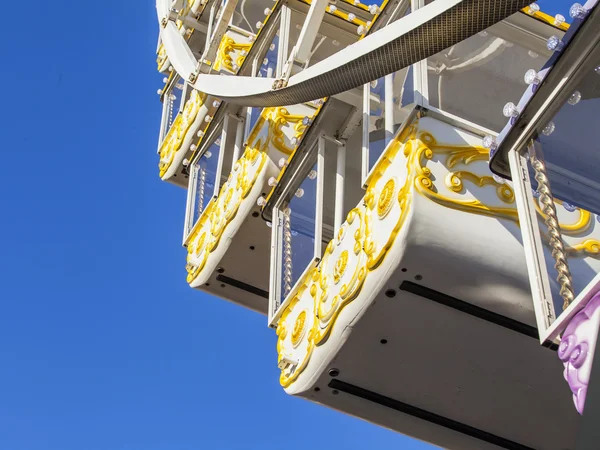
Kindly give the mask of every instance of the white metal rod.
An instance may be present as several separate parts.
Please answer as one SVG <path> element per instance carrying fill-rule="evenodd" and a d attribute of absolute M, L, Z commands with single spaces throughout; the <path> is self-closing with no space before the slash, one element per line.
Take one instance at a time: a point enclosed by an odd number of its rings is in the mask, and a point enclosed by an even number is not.
<path fill-rule="evenodd" d="M 214 19 L 216 8 L 217 3 L 215 1 L 211 7 L 209 15 L 208 28 L 207 30 L 205 43 L 204 54 L 207 54 L 208 50 L 209 50 L 211 38 L 213 27 Z"/>
<path fill-rule="evenodd" d="M 295 49 L 295 59 L 301 63 L 305 63 L 311 54 L 311 50 L 314 44 L 316 38 L 327 7 L 329 3 L 329 0 L 313 0 L 296 44 Z"/>
<path fill-rule="evenodd" d="M 229 115 L 225 115 L 223 122 L 223 127 L 220 146 L 215 177 L 214 186 L 214 197 L 219 195 L 223 164 L 225 151 L 227 143 L 227 134 L 229 122 Z"/>
<path fill-rule="evenodd" d="M 241 154 L 244 138 L 245 125 L 245 121 L 243 118 L 239 118 L 237 123 L 235 139 L 233 155 L 232 164 L 232 169 L 234 165 L 239 159 Z"/>
<path fill-rule="evenodd" d="M 361 175 L 361 183 L 363 187 L 367 187 L 365 185 L 368 175 L 370 169 L 369 164 L 369 133 L 370 111 L 370 84 L 365 84 L 363 88 L 363 108 L 362 131 L 362 152 Z"/>
<path fill-rule="evenodd" d="M 385 120 L 385 147 L 389 144 L 393 138 L 394 132 L 394 103 L 393 80 L 393 74 L 389 74 L 384 77 L 385 106 L 384 110 Z"/>
<path fill-rule="evenodd" d="M 335 206 L 334 229 L 334 235 L 336 236 L 343 223 L 344 201 L 344 183 L 345 177 L 346 155 L 346 145 L 339 145 L 337 152 L 336 181 L 335 194 Z"/>
<path fill-rule="evenodd" d="M 314 257 L 320 259 L 322 256 L 322 235 L 324 192 L 325 159 L 325 140 L 321 135 L 318 140 L 317 174 L 316 196 L 315 203 L 316 210 L 315 211 L 315 228 Z"/>
<path fill-rule="evenodd" d="M 291 11 L 289 7 L 284 4 L 281 8 L 280 26 L 279 35 L 278 51 L 276 73 L 276 78 L 281 78 L 283 69 L 288 57 L 288 49 L 289 35 L 291 20 Z"/>

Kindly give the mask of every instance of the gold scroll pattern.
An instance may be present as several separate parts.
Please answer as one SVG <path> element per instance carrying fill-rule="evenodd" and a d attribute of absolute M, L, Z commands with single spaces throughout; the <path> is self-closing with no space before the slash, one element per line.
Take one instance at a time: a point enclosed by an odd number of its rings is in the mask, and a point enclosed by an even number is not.
<path fill-rule="evenodd" d="M 189 99 L 186 103 L 182 112 L 178 114 L 167 134 L 161 146 L 159 154 L 160 156 L 159 168 L 161 177 L 165 174 L 173 162 L 175 155 L 180 149 L 185 137 L 198 115 L 202 106 L 205 102 L 207 95 L 196 90 L 193 90 Z"/>
<path fill-rule="evenodd" d="M 254 43 L 237 43 L 232 37 L 225 35 L 220 44 L 214 64 L 214 70 L 218 71 L 224 69 L 234 74 L 236 74 L 246 58 L 247 53 Z"/>
<path fill-rule="evenodd" d="M 446 169 L 453 169 L 459 164 L 468 165 L 475 161 L 488 161 L 488 150 L 480 147 L 442 145 L 428 132 L 419 130 L 417 122 L 403 131 L 388 147 L 375 168 L 363 201 L 349 213 L 337 236 L 329 243 L 318 266 L 306 273 L 288 297 L 292 299 L 284 308 L 277 327 L 279 362 L 284 357 L 294 353 L 298 364 L 285 366 L 280 375 L 280 385 L 288 388 L 305 369 L 315 348 L 325 343 L 338 317 L 344 308 L 360 295 L 366 279 L 380 267 L 403 228 L 410 210 L 413 194 L 417 193 L 443 206 L 465 212 L 509 220 L 518 223 L 514 192 L 510 185 L 496 182 L 492 177 L 479 175 L 463 170 L 449 172 L 444 180 L 436 180 L 427 166 L 427 161 L 442 159 Z M 492 186 L 499 201 L 492 206 L 466 195 L 466 181 L 477 188 Z M 598 256 L 598 241 L 588 239 L 572 249 L 588 256 Z M 582 212 L 583 219 L 572 225 L 566 225 L 570 233 L 586 231 L 587 215 Z M 458 198 L 442 194 L 435 183 L 441 181 L 452 193 L 465 194 Z M 400 173 L 397 158 L 402 158 L 406 169 L 405 173 Z M 301 339 L 298 333 L 302 330 Z"/>
<path fill-rule="evenodd" d="M 210 254 L 215 251 L 226 228 L 236 216 L 242 202 L 249 194 L 260 174 L 263 170 L 268 158 L 259 141 L 255 147 L 247 147 L 243 155 L 235 164 L 227 180 L 221 188 L 218 197 L 210 201 L 191 231 L 187 249 L 188 251 L 186 268 L 187 272 L 187 280 L 190 284 L 202 271 Z"/>

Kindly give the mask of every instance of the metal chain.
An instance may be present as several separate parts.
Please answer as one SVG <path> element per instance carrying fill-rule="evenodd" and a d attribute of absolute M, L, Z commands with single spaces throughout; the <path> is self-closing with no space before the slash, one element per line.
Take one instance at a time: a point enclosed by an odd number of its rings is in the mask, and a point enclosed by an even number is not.
<path fill-rule="evenodd" d="M 171 94 L 169 94 L 168 99 L 169 116 L 168 123 L 168 127 L 170 128 L 172 126 L 173 120 L 174 96 Z"/>
<path fill-rule="evenodd" d="M 206 172 L 203 166 L 200 166 L 200 174 L 198 192 L 198 201 L 197 206 L 198 215 L 199 217 L 202 212 L 204 207 L 204 196 L 206 176 Z"/>
<path fill-rule="evenodd" d="M 292 251 L 291 242 L 292 238 L 291 227 L 291 209 L 287 207 L 284 211 L 283 226 L 284 224 L 284 299 L 290 293 L 292 286 Z"/>
<path fill-rule="evenodd" d="M 572 286 L 572 276 L 569 268 L 560 230 L 560 225 L 557 216 L 556 209 L 544 163 L 539 160 L 531 151 L 530 153 L 530 161 L 535 173 L 535 178 L 538 183 L 539 201 L 540 207 L 545 215 L 545 222 L 548 228 L 553 259 L 555 259 L 555 268 L 558 274 L 557 279 L 561 287 L 560 294 L 564 301 L 563 310 L 567 308 L 574 299 L 574 292 Z"/>

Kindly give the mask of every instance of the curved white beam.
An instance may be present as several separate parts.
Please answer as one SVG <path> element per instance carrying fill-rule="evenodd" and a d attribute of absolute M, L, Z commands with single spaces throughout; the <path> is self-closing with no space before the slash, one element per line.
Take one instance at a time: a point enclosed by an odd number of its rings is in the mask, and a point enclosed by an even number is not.
<path fill-rule="evenodd" d="M 247 77 L 227 77 L 201 74 L 194 80 L 193 88 L 236 104 L 261 107 L 291 105 L 329 96 L 352 89 L 399 70 L 441 51 L 488 27 L 525 7 L 531 0 L 437 0 L 346 48 L 290 78 L 288 86 L 277 90 L 272 89 L 273 80 Z M 162 39 L 173 66 L 180 75 L 188 80 L 197 63 L 182 36 L 175 32 L 170 22 L 162 31 Z"/>

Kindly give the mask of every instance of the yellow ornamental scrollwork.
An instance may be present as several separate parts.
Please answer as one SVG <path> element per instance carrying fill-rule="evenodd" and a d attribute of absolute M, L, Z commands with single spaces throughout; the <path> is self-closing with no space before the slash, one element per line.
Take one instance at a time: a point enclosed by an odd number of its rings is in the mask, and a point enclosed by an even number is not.
<path fill-rule="evenodd" d="M 237 73 L 244 61 L 247 53 L 252 46 L 252 43 L 238 43 L 232 38 L 226 35 L 223 38 L 219 46 L 216 59 L 214 65 L 214 69 L 217 70 L 225 69 L 233 73 Z M 237 52 L 239 54 L 234 63 L 232 55 Z"/>
<path fill-rule="evenodd" d="M 307 318 L 307 314 L 306 310 L 302 310 L 296 319 L 292 333 L 291 340 L 293 345 L 296 346 L 300 343 L 301 339 L 303 338 L 306 331 Z"/>
<path fill-rule="evenodd" d="M 475 161 L 484 161 L 488 159 L 488 150 L 477 147 L 440 145 L 429 132 L 420 131 L 417 123 L 406 128 L 387 148 L 369 178 L 363 204 L 350 212 L 346 221 L 335 238 L 327 245 L 324 255 L 318 266 L 299 281 L 305 296 L 307 288 L 314 301 L 314 324 L 304 325 L 311 315 L 299 317 L 306 307 L 299 308 L 298 294 L 284 309 L 277 327 L 279 359 L 293 347 L 293 342 L 304 351 L 298 359 L 298 364 L 282 370 L 280 380 L 282 386 L 289 387 L 305 368 L 314 349 L 325 343 L 341 311 L 360 295 L 363 285 L 370 273 L 378 269 L 396 240 L 407 219 L 414 191 L 439 204 L 459 211 L 505 219 L 518 223 L 514 192 L 510 185 L 496 182 L 493 177 L 480 175 L 464 170 L 449 172 L 445 177 L 443 188 L 455 194 L 467 193 L 463 182 L 469 181 L 476 188 L 493 187 L 500 202 L 507 206 L 497 206 L 485 204 L 477 199 L 456 198 L 441 194 L 435 184 L 436 180 L 426 162 L 436 158 L 445 158 L 445 169 L 454 169 L 459 163 L 468 165 Z M 566 246 L 570 254 L 597 257 L 600 253 L 600 242 L 594 239 L 588 239 L 576 245 Z M 582 210 L 577 223 L 565 227 L 571 233 L 588 228 L 591 218 Z M 294 341 L 290 343 L 287 328 L 293 328 Z M 406 173 L 402 175 L 398 169 L 398 163 L 406 166 Z"/>
<path fill-rule="evenodd" d="M 341 278 L 345 273 L 348 262 L 348 251 L 344 250 L 340 255 L 338 259 L 335 264 L 334 271 L 334 284 L 338 284 Z"/>
<path fill-rule="evenodd" d="M 167 134 L 160 149 L 160 159 L 159 168 L 161 177 L 165 174 L 171 165 L 176 154 L 181 147 L 185 136 L 189 131 L 191 126 L 196 119 L 199 112 L 206 99 L 206 94 L 201 93 L 197 90 L 193 90 L 189 100 L 186 103 L 182 112 L 178 114 L 173 124 Z"/>
<path fill-rule="evenodd" d="M 386 183 L 379 196 L 377 204 L 377 212 L 379 219 L 385 218 L 391 209 L 394 199 L 396 187 L 396 182 L 394 178 L 390 178 Z"/>
<path fill-rule="evenodd" d="M 426 167 L 426 161 L 432 159 L 436 155 L 447 154 L 446 167 L 453 167 L 457 162 L 462 160 L 465 164 L 482 159 L 487 149 L 468 146 L 457 146 L 438 144 L 434 137 L 428 132 L 420 132 L 418 147 L 413 163 L 418 174 L 415 185 L 418 192 L 433 201 L 447 207 L 469 213 L 504 218 L 518 223 L 518 215 L 516 207 L 501 207 L 489 205 L 477 199 L 458 199 L 449 197 L 439 193 L 431 178 L 431 170 Z M 508 204 L 514 203 L 514 192 L 510 186 L 497 182 L 491 177 L 478 175 L 465 171 L 451 172 L 446 176 L 446 186 L 454 192 L 463 192 L 463 180 L 469 180 L 479 187 L 490 185 L 495 187 L 499 199 Z"/>
<path fill-rule="evenodd" d="M 296 145 L 288 146 L 286 142 L 286 136 L 283 130 L 284 127 L 293 124 L 295 133 L 292 137 L 297 139 L 298 141 L 306 129 L 306 125 L 302 122 L 305 116 L 290 114 L 286 108 L 280 107 L 273 108 L 265 108 L 265 117 L 268 122 L 269 127 L 268 132 L 269 140 L 267 144 L 271 143 L 276 149 L 283 153 L 288 155 L 292 153 Z"/>
<path fill-rule="evenodd" d="M 224 231 L 228 225 L 236 216 L 242 201 L 246 198 L 263 169 L 268 157 L 264 152 L 257 152 L 253 149 L 247 149 L 234 167 L 232 174 L 221 188 L 218 197 L 210 201 L 190 233 L 186 268 L 188 273 L 187 280 L 189 284 L 201 273 L 209 254 L 217 248 Z M 202 255 L 202 259 L 198 265 L 198 255 Z M 247 170 L 248 166 L 254 166 L 254 170 Z"/>

